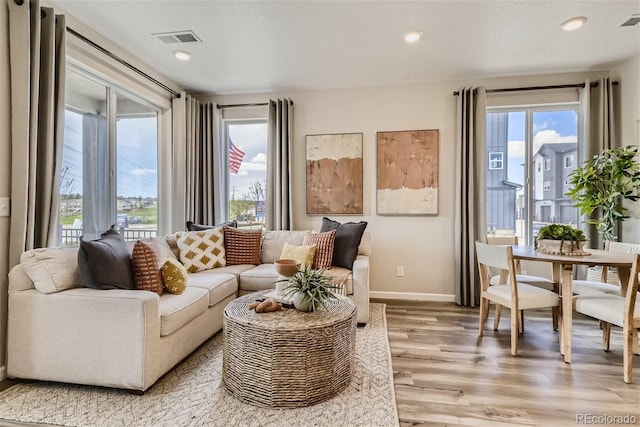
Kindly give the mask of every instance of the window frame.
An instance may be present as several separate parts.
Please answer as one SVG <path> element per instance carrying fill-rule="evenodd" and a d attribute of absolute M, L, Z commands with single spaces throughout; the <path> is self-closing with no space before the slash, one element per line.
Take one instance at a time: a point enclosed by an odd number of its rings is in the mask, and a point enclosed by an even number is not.
<path fill-rule="evenodd" d="M 107 202 L 109 223 L 114 225 L 117 221 L 117 95 L 119 94 L 154 111 L 156 116 L 157 154 L 156 162 L 157 166 L 156 182 L 157 194 L 157 235 L 167 234 L 169 229 L 167 226 L 170 220 L 170 188 L 166 186 L 163 177 L 170 174 L 171 135 L 166 130 L 170 123 L 171 109 L 162 106 L 142 93 L 136 93 L 136 82 L 132 81 L 129 86 L 121 79 L 110 78 L 94 68 L 68 55 L 66 61 L 66 70 L 105 87 L 106 93 L 107 134 L 106 139 L 108 146 L 108 159 L 106 159 L 108 175 L 107 179 L 108 197 Z M 65 110 L 78 111 L 74 108 L 68 108 L 65 97 Z M 85 160 L 83 155 L 83 165 Z"/>
<path fill-rule="evenodd" d="M 543 191 L 551 191 L 551 181 L 543 181 Z"/>
<path fill-rule="evenodd" d="M 551 159 L 549 158 L 544 158 L 543 161 L 543 172 L 550 171 L 552 168 Z"/>
<path fill-rule="evenodd" d="M 575 167 L 575 158 L 573 154 L 571 154 L 563 157 L 564 167 L 564 169 L 569 169 Z M 570 160 L 570 164 L 568 166 L 567 162 L 569 160 Z"/>
<path fill-rule="evenodd" d="M 504 152 L 489 152 L 488 156 L 489 158 L 489 164 L 488 166 L 489 170 L 503 170 L 504 168 Z M 494 159 L 493 160 L 492 155 L 498 155 L 501 157 L 498 159 Z M 497 163 L 500 165 L 494 165 L 496 166 L 492 165 L 495 164 Z"/>

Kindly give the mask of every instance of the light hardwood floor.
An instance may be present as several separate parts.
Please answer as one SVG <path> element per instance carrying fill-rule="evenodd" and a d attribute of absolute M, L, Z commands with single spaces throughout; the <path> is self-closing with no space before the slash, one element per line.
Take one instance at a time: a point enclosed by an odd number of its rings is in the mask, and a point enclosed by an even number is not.
<path fill-rule="evenodd" d="M 392 356 L 397 404 L 401 426 L 424 425 L 461 425 L 494 426 L 507 425 L 576 426 L 578 414 L 634 416 L 640 425 L 640 356 L 634 356 L 634 384 L 628 385 L 623 382 L 621 330 L 617 328 L 612 331 L 611 353 L 601 351 L 601 332 L 596 321 L 578 314 L 574 314 L 572 364 L 565 364 L 559 352 L 558 335 L 552 330 L 550 310 L 527 310 L 524 335 L 520 335 L 518 357 L 510 356 L 509 311 L 503 311 L 499 332 L 493 332 L 493 306 L 482 338 L 478 338 L 478 308 L 459 307 L 452 303 L 417 303 L 383 300 L 376 300 L 387 304 L 388 333 Z"/>

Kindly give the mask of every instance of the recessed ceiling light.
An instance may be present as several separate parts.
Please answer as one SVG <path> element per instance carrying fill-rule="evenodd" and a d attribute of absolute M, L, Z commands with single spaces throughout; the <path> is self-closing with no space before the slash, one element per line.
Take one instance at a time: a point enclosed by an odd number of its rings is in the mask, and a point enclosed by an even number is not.
<path fill-rule="evenodd" d="M 177 50 L 173 52 L 173 53 L 176 58 L 182 61 L 186 61 L 190 59 L 191 55 L 191 53 L 183 50 Z"/>
<path fill-rule="evenodd" d="M 577 29 L 584 25 L 588 18 L 584 17 L 576 17 L 565 21 L 561 25 L 564 31 L 572 31 Z"/>
<path fill-rule="evenodd" d="M 403 37 L 405 42 L 408 43 L 415 43 L 421 39 L 423 35 L 423 31 L 413 30 L 415 31 L 411 31 L 404 33 Z"/>

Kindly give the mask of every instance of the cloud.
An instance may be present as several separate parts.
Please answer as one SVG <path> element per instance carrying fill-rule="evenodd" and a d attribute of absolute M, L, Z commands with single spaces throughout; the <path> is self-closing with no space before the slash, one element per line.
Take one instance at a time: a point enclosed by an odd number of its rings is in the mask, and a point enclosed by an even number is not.
<path fill-rule="evenodd" d="M 243 161 L 240 167 L 239 175 L 245 175 L 249 172 L 254 171 L 264 172 L 266 169 L 267 157 L 265 153 L 258 153 L 248 162 Z"/>
<path fill-rule="evenodd" d="M 252 158 L 251 163 L 262 163 L 266 164 L 267 160 L 267 157 L 265 153 L 261 153 L 261 152 Z"/>
<path fill-rule="evenodd" d="M 575 135 L 560 136 L 558 132 L 554 130 L 547 129 L 535 133 L 533 141 L 533 152 L 536 153 L 541 145 L 545 144 L 562 143 L 577 143 L 577 136 Z"/>
<path fill-rule="evenodd" d="M 135 176 L 140 176 L 148 174 L 156 174 L 157 172 L 155 169 L 139 168 L 135 169 L 134 169 L 129 173 Z"/>
<path fill-rule="evenodd" d="M 508 141 L 508 156 L 511 157 L 517 157 L 524 158 L 526 153 L 525 146 L 525 142 L 523 141 Z"/>

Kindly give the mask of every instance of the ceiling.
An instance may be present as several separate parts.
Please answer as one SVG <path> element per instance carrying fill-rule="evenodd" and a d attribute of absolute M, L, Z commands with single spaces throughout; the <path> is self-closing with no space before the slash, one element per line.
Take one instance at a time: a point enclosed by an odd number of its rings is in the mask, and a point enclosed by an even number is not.
<path fill-rule="evenodd" d="M 640 1 L 484 0 L 468 1 L 153 1 L 59 0 L 51 3 L 88 25 L 186 89 L 195 92 L 223 94 L 359 87 L 606 69 L 640 53 L 640 25 L 620 27 L 632 14 L 640 14 Z M 191 30 L 203 41 L 183 44 L 165 44 L 151 34 Z M 564 33 L 559 24 L 574 16 L 585 16 L 589 20 L 581 29 Z M 425 34 L 417 44 L 409 45 L 402 40 L 403 33 L 416 28 Z M 184 62 L 176 60 L 172 53 L 176 48 L 192 52 L 191 60 Z"/>

